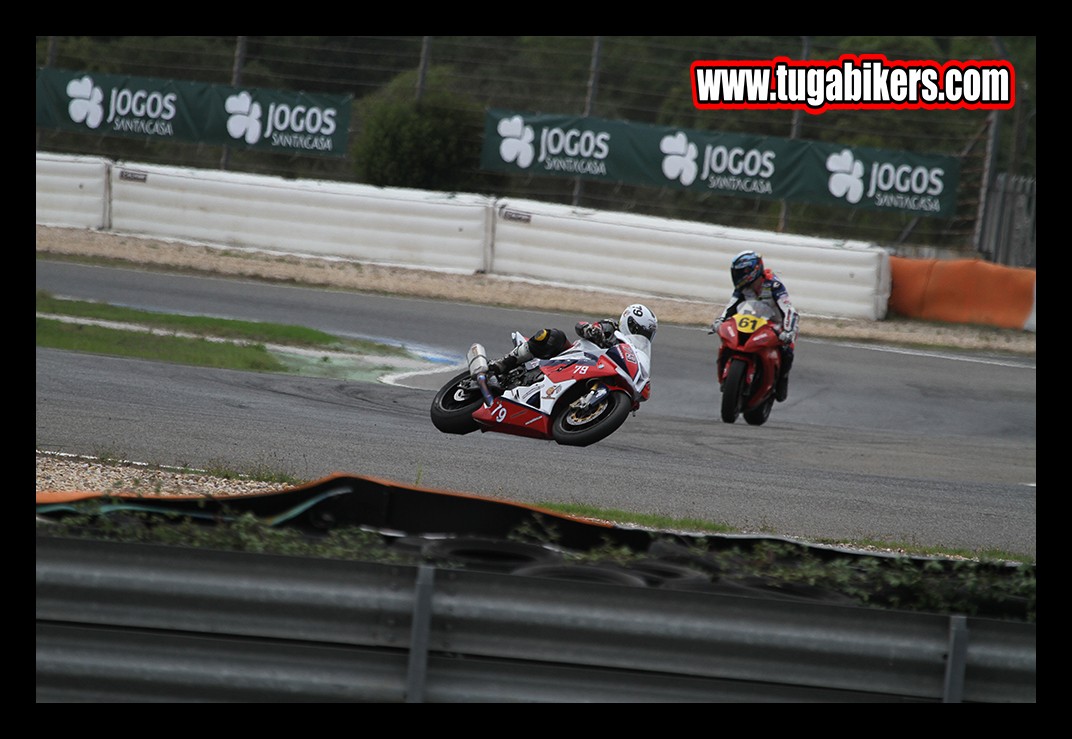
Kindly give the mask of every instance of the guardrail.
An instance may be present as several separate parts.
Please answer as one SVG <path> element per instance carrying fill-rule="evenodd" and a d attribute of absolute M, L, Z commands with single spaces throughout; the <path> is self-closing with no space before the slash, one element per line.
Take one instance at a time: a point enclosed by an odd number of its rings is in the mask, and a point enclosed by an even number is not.
<path fill-rule="evenodd" d="M 1030 624 L 556 579 L 422 566 L 415 567 L 53 537 L 37 534 L 37 701 L 407 702 L 1036 702 L 1036 627 Z"/>

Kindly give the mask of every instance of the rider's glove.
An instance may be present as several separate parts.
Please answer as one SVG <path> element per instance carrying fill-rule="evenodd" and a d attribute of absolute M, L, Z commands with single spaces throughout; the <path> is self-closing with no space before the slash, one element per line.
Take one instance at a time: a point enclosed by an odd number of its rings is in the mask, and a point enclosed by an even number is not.
<path fill-rule="evenodd" d="M 710 327 L 709 333 L 713 334 L 717 333 L 719 329 L 723 322 L 721 318 L 714 320 Z"/>
<path fill-rule="evenodd" d="M 778 336 L 781 342 L 787 345 L 792 343 L 795 339 L 793 332 L 789 331 L 781 331 Z"/>
<path fill-rule="evenodd" d="M 591 323 L 582 325 L 581 332 L 582 337 L 598 344 L 604 342 L 605 336 L 602 327 L 597 323 Z"/>

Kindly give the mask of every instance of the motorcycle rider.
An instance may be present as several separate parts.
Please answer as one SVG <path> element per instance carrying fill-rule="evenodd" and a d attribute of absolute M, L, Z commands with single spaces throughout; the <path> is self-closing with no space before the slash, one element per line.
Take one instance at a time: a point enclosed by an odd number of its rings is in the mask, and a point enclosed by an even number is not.
<path fill-rule="evenodd" d="M 773 316 L 781 316 L 781 326 L 778 335 L 781 342 L 781 374 L 777 381 L 775 395 L 777 402 L 786 401 L 788 393 L 788 376 L 793 363 L 796 339 L 799 327 L 799 315 L 792 304 L 786 287 L 777 275 L 765 268 L 762 256 L 755 251 L 745 250 L 735 256 L 731 264 L 731 276 L 734 289 L 731 300 L 711 325 L 711 333 L 717 333 L 720 324 L 734 314 L 741 303 L 747 301 L 762 303 L 773 310 Z"/>
<path fill-rule="evenodd" d="M 647 306 L 638 303 L 627 306 L 617 321 L 610 319 L 604 319 L 596 322 L 580 321 L 574 326 L 576 334 L 604 348 L 623 342 L 629 343 L 635 351 L 643 353 L 650 366 L 650 352 L 651 342 L 656 332 L 658 323 L 656 316 Z M 569 344 L 566 334 L 558 328 L 543 328 L 536 332 L 533 336 L 500 359 L 490 363 L 489 368 L 493 373 L 500 375 L 534 358 L 549 359 L 565 350 Z"/>

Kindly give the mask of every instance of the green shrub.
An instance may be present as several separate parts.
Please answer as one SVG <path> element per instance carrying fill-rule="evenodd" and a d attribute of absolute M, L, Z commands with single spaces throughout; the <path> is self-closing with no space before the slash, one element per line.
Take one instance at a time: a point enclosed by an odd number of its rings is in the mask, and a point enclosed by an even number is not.
<path fill-rule="evenodd" d="M 384 89 L 360 102 L 355 113 L 355 134 L 352 152 L 357 180 L 380 187 L 402 187 L 443 191 L 477 191 L 474 173 L 478 172 L 483 130 L 483 110 L 462 91 L 449 91 L 446 86 L 447 70 L 434 69 L 429 72 L 429 80 L 418 100 L 416 72 L 408 72 L 400 76 Z"/>

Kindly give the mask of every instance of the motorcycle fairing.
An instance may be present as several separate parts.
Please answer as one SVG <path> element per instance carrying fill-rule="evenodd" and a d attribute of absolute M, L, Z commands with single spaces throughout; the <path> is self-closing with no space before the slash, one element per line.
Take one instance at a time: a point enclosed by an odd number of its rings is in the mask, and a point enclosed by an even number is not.
<path fill-rule="evenodd" d="M 574 379 L 576 374 L 586 374 L 588 370 L 583 368 L 578 372 L 578 367 L 592 367 L 598 365 L 600 357 L 581 350 L 571 349 L 551 359 L 539 361 L 539 366 L 544 375 L 554 382 L 559 382 Z"/>
<path fill-rule="evenodd" d="M 627 343 L 620 343 L 607 350 L 607 356 L 616 363 L 620 372 L 625 374 L 634 386 L 641 387 L 646 379 L 643 366 L 632 346 Z"/>
<path fill-rule="evenodd" d="M 546 371 L 534 384 L 512 388 L 505 391 L 501 397 L 513 403 L 533 409 L 545 416 L 550 416 L 556 402 L 563 393 L 577 381 L 572 371 L 577 365 L 572 364 L 565 367 L 556 366 L 550 374 Z"/>
<path fill-rule="evenodd" d="M 624 341 L 605 350 L 600 349 L 586 340 L 580 340 L 565 352 L 552 359 L 539 361 L 540 369 L 550 380 L 557 383 L 606 376 L 612 371 L 624 380 L 623 386 L 634 389 L 635 393 L 648 397 L 648 373 L 647 366 L 632 345 Z"/>
<path fill-rule="evenodd" d="M 517 390 L 511 390 L 496 399 L 495 403 L 490 406 L 483 405 L 473 413 L 473 418 L 481 425 L 483 430 L 493 429 L 505 433 L 536 438 L 549 438 L 551 433 L 549 413 L 521 402 L 511 396 L 516 394 Z"/>

